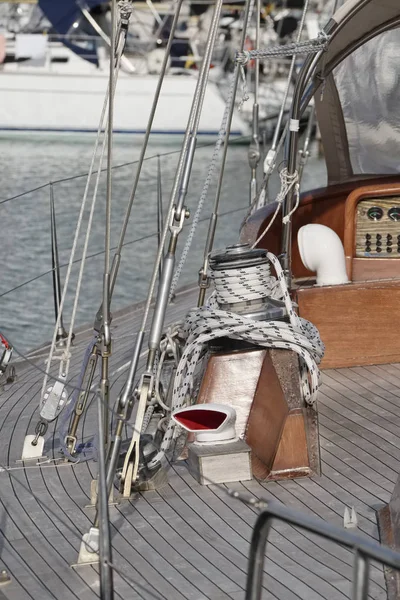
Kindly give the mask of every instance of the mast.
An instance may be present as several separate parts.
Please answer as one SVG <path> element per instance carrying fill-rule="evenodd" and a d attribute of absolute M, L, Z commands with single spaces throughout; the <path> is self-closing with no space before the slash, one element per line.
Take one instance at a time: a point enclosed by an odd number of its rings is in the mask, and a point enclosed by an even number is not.
<path fill-rule="evenodd" d="M 248 156 L 249 165 L 251 170 L 250 189 L 250 205 L 252 204 L 257 194 L 257 169 L 260 159 L 259 130 L 259 62 L 256 58 L 254 61 L 254 97 L 252 119 L 252 140 L 249 147 Z M 260 22 L 261 0 L 256 0 L 256 29 L 255 46 L 257 50 L 259 49 L 260 37 Z"/>
<path fill-rule="evenodd" d="M 111 354 L 110 305 L 110 262 L 111 228 L 112 185 L 113 120 L 114 116 L 114 87 L 116 52 L 116 2 L 113 0 L 111 4 L 111 28 L 110 49 L 109 82 L 108 123 L 107 140 L 107 182 L 105 228 L 105 252 L 103 282 L 103 303 L 101 336 L 101 373 L 100 392 L 98 396 L 98 431 L 99 435 L 98 448 L 98 493 L 99 527 L 100 587 L 100 596 L 102 600 L 113 600 L 114 596 L 113 584 L 112 557 L 107 487 L 106 480 L 106 449 L 108 442 L 109 418 L 109 358 Z"/>

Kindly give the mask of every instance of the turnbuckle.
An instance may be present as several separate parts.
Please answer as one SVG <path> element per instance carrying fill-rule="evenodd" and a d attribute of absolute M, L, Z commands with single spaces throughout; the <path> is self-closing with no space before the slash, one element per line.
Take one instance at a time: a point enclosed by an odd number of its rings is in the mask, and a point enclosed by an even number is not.
<path fill-rule="evenodd" d="M 259 163 L 261 155 L 260 152 L 258 143 L 252 142 L 249 147 L 248 153 L 248 157 L 249 165 L 251 169 L 256 169 Z"/>

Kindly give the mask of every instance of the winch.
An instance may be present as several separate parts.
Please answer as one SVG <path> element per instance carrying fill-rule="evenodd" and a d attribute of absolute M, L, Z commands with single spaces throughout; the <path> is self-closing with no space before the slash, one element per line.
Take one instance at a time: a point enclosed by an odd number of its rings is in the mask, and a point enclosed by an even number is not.
<path fill-rule="evenodd" d="M 282 320 L 287 319 L 287 310 L 284 302 L 273 297 L 277 292 L 277 280 L 271 276 L 269 259 L 268 261 L 266 249 L 253 249 L 247 244 L 235 244 L 213 253 L 210 257 L 211 274 L 215 285 L 217 303 L 220 309 L 229 312 L 234 312 L 256 320 L 266 321 L 271 320 Z"/>
<path fill-rule="evenodd" d="M 289 320 L 284 302 L 268 294 L 277 294 L 276 279 L 271 276 L 267 251 L 263 249 L 253 249 L 247 244 L 236 244 L 227 246 L 225 250 L 217 250 L 210 257 L 210 263 L 211 275 L 215 285 L 217 302 L 220 309 L 229 312 L 236 313 L 257 321 L 282 321 Z M 209 342 L 208 347 L 211 352 L 233 352 L 253 348 L 254 344 L 247 341 L 226 337 L 222 337 Z"/>

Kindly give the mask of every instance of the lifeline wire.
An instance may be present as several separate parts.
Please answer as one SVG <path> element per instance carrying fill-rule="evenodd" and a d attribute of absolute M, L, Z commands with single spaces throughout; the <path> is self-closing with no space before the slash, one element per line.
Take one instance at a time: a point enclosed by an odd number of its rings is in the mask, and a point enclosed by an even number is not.
<path fill-rule="evenodd" d="M 0 298 L 1 298 L 43 277 L 52 273 L 56 269 L 50 269 L 42 273 L 0 294 Z M 134 244 L 157 236 L 159 232 L 155 232 L 145 236 L 124 242 L 123 246 Z M 237 208 L 220 214 L 220 218 L 221 217 L 233 214 L 247 208 L 247 205 Z M 86 260 L 92 258 L 102 255 L 104 252 L 104 248 L 103 250 L 90 254 L 86 256 Z M 73 260 L 73 264 L 81 263 L 82 258 Z M 60 268 L 64 268 L 68 266 L 69 263 L 60 264 Z M 209 217 L 204 217 L 206 218 L 199 219 L 199 223 L 206 221 Z M 111 250 L 116 250 L 117 246 L 111 248 Z M 184 227 L 188 226 L 184 223 Z"/>
<path fill-rule="evenodd" d="M 52 184 L 54 187 L 54 185 L 76 180 L 89 176 L 89 172 L 62 178 L 47 182 L 29 190 L 24 191 L 11 197 L 0 200 L 0 205 L 13 201 L 40 190 L 44 189 Z M 181 150 L 173 150 L 171 151 L 154 155 L 144 158 L 144 161 L 148 161 L 162 157 L 171 156 L 179 153 Z M 139 160 L 130 161 L 111 166 L 113 170 L 119 169 L 134 165 L 140 162 Z M 249 139 L 249 136 L 239 135 L 229 142 L 234 143 L 242 142 Z M 214 141 L 209 143 L 201 144 L 197 147 L 198 149 L 207 148 L 214 145 Z M 106 167 L 101 169 L 102 173 L 107 171 Z M 98 170 L 93 170 L 91 174 L 96 174 Z"/>
<path fill-rule="evenodd" d="M 56 340 L 59 323 L 62 314 L 65 301 L 74 258 L 77 247 L 78 240 L 83 218 L 84 210 L 89 191 L 90 182 L 93 170 L 107 108 L 110 86 L 108 84 L 106 95 L 104 101 L 97 134 L 86 185 L 76 228 L 75 235 L 62 294 L 57 321 L 55 327 L 51 346 L 47 363 L 46 374 L 43 383 L 41 397 L 41 406 L 43 406 L 44 396 L 46 390 L 49 372 L 56 346 Z M 66 362 L 65 371 L 67 374 L 69 363 L 69 351 L 71 343 L 73 327 L 73 322 L 75 318 L 77 307 L 77 300 L 83 275 L 83 268 L 81 268 L 78 280 L 74 305 L 66 348 L 63 354 L 63 358 Z M 98 171 L 95 188 L 93 196 L 92 205 L 82 259 L 83 266 L 86 254 L 91 222 L 93 214 L 101 170 L 102 159 L 103 159 L 107 135 L 105 135 L 103 142 L 100 160 L 100 168 Z M 116 72 L 118 72 L 120 64 L 120 59 L 123 49 L 123 44 L 121 44 L 117 56 Z M 111 95 L 112 99 L 115 93 L 116 77 Z M 60 373 L 62 373 L 63 363 L 60 363 Z"/>

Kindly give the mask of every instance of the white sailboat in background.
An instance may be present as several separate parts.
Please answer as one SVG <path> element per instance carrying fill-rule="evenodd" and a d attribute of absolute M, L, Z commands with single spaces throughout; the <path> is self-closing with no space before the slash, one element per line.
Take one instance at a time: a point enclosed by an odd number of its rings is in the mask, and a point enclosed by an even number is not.
<path fill-rule="evenodd" d="M 95 132 L 108 77 L 108 38 L 109 24 L 106 4 L 98 0 L 87 0 L 83 3 L 76 0 L 38 0 L 38 4 L 1 5 L 0 28 L 3 32 L 3 57 L 0 51 L 0 82 L 2 97 L 2 110 L 0 116 L 0 132 Z M 135 3 L 134 19 L 131 24 L 116 95 L 116 110 L 115 131 L 119 133 L 143 134 L 156 88 L 175 3 L 153 3 L 148 0 L 146 3 Z M 171 55 L 152 129 L 154 134 L 183 135 L 182 123 L 186 122 L 196 83 L 209 24 L 210 6 L 201 7 L 198 14 L 191 15 L 192 6 L 189 2 L 181 13 L 180 26 L 173 44 Z M 219 44 L 216 51 L 198 134 L 217 136 L 223 114 L 228 86 L 229 66 L 232 62 L 235 39 L 240 33 L 241 21 L 234 12 L 221 23 Z M 285 92 L 288 63 L 280 59 L 273 68 L 264 73 L 260 83 L 260 123 L 272 121 L 276 117 Z M 274 22 L 265 9 L 265 28 L 262 32 L 264 46 L 290 34 L 297 21 L 289 11 L 283 11 Z M 234 110 L 231 136 L 249 136 L 251 129 L 252 114 L 249 102 L 242 111 Z M 248 87 L 251 97 L 253 72 L 251 66 L 247 70 Z"/>
<path fill-rule="evenodd" d="M 81 35 L 69 38 L 67 31 L 73 29 L 80 33 L 79 6 L 73 1 L 60 3 L 65 5 L 65 10 L 60 6 L 56 9 L 62 20 L 52 22 L 62 36 L 30 34 L 25 32 L 8 35 L 7 54 L 0 68 L 0 82 L 2 94 L 2 109 L 0 117 L 0 131 L 68 132 L 95 132 L 108 79 L 108 49 L 99 36 Z M 134 52 L 122 65 L 122 70 L 116 95 L 115 132 L 140 134 L 144 133 L 158 80 L 158 73 L 164 52 L 157 37 L 145 33 L 157 22 L 153 13 L 141 11 L 139 25 L 130 34 L 136 47 Z M 171 64 L 164 82 L 160 100 L 153 126 L 153 133 L 174 135 L 183 133 L 182 124 L 186 121 L 197 80 L 197 69 L 185 68 L 186 56 L 176 60 L 177 66 Z M 221 76 L 220 68 L 216 67 L 214 81 L 207 90 L 199 134 L 217 135 L 222 118 L 225 102 L 216 82 Z M 238 136 L 248 134 L 248 125 L 237 112 L 232 123 L 232 134 Z M 156 13 L 161 22 L 156 35 L 167 24 L 171 6 Z M 198 61 L 193 48 L 181 38 L 176 44 L 188 49 L 192 66 Z M 98 0 L 92 0 L 86 3 L 87 7 L 94 7 L 99 4 Z M 39 6 L 46 12 L 49 3 L 39 1 Z M 74 38 L 74 45 L 69 47 L 65 43 Z M 136 37 L 138 28 L 142 33 L 141 39 Z M 55 17 L 51 7 L 49 17 Z"/>

